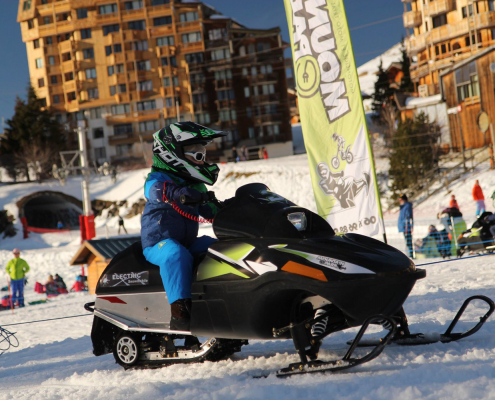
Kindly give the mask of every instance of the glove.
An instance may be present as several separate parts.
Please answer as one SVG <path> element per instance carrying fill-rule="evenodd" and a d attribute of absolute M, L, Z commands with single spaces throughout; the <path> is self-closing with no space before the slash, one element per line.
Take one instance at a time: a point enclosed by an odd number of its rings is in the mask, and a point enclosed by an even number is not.
<path fill-rule="evenodd" d="M 216 199 L 215 194 L 213 191 L 209 191 L 205 193 L 201 193 L 202 197 L 202 201 L 201 204 L 205 204 L 212 201 Z"/>

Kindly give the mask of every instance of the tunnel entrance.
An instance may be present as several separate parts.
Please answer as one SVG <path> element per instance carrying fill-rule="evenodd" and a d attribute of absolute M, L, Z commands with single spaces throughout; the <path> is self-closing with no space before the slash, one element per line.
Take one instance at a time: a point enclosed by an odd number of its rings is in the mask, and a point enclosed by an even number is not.
<path fill-rule="evenodd" d="M 79 229 L 79 215 L 83 214 L 82 207 L 82 202 L 71 196 L 58 192 L 39 192 L 24 198 L 17 203 L 19 210 L 20 218 L 25 218 L 28 227 L 45 230 L 58 230 L 58 221 L 62 222 L 63 229 Z"/>

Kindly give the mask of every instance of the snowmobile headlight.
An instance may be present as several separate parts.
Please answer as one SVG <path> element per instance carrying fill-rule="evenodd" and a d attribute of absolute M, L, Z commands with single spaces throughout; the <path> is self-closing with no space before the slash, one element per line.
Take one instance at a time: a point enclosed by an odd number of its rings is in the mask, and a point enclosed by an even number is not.
<path fill-rule="evenodd" d="M 295 212 L 297 213 L 292 213 L 287 216 L 288 219 L 294 226 L 298 231 L 303 231 L 306 229 L 307 225 L 307 220 L 304 212 Z"/>

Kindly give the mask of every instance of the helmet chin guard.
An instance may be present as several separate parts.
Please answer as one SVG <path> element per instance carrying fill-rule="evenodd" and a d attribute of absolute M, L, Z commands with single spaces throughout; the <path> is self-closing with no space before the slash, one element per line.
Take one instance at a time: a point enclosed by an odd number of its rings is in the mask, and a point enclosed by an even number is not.
<path fill-rule="evenodd" d="M 205 162 L 202 164 L 197 164 L 187 159 L 185 155 L 184 147 L 199 144 L 205 146 L 211 142 L 215 138 L 226 136 L 227 132 L 213 130 L 193 122 L 178 122 L 160 130 L 153 135 L 154 140 L 153 147 L 153 168 L 165 172 L 170 172 L 186 180 L 204 183 L 212 186 L 218 178 L 219 168 L 216 164 L 209 164 Z"/>

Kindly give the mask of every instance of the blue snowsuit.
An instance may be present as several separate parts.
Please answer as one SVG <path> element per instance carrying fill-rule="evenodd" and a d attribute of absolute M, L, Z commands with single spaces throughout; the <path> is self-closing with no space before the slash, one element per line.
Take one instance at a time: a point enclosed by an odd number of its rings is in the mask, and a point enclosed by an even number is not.
<path fill-rule="evenodd" d="M 183 216 L 172 207 L 171 203 L 176 202 L 175 206 L 186 213 L 197 217 L 199 215 L 207 219 L 212 219 L 217 211 L 215 205 L 208 203 L 204 205 L 191 207 L 181 205 L 178 200 L 182 194 L 194 198 L 198 198 L 198 192 L 203 193 L 207 192 L 205 185 L 200 183 L 191 183 L 172 174 L 168 173 L 157 172 L 152 170 L 147 179 L 144 189 L 147 202 L 144 209 L 141 222 L 141 234 L 143 253 L 148 262 L 160 266 L 160 273 L 167 296 L 170 304 L 179 299 L 191 298 L 193 256 L 206 251 L 216 239 L 207 236 L 197 237 L 198 233 L 199 223 Z"/>
<path fill-rule="evenodd" d="M 403 232 L 409 252 L 409 256 L 412 257 L 413 255 L 412 237 L 413 219 L 413 210 L 411 202 L 406 202 L 400 206 L 400 210 L 398 224 L 398 228 L 399 232 Z"/>

